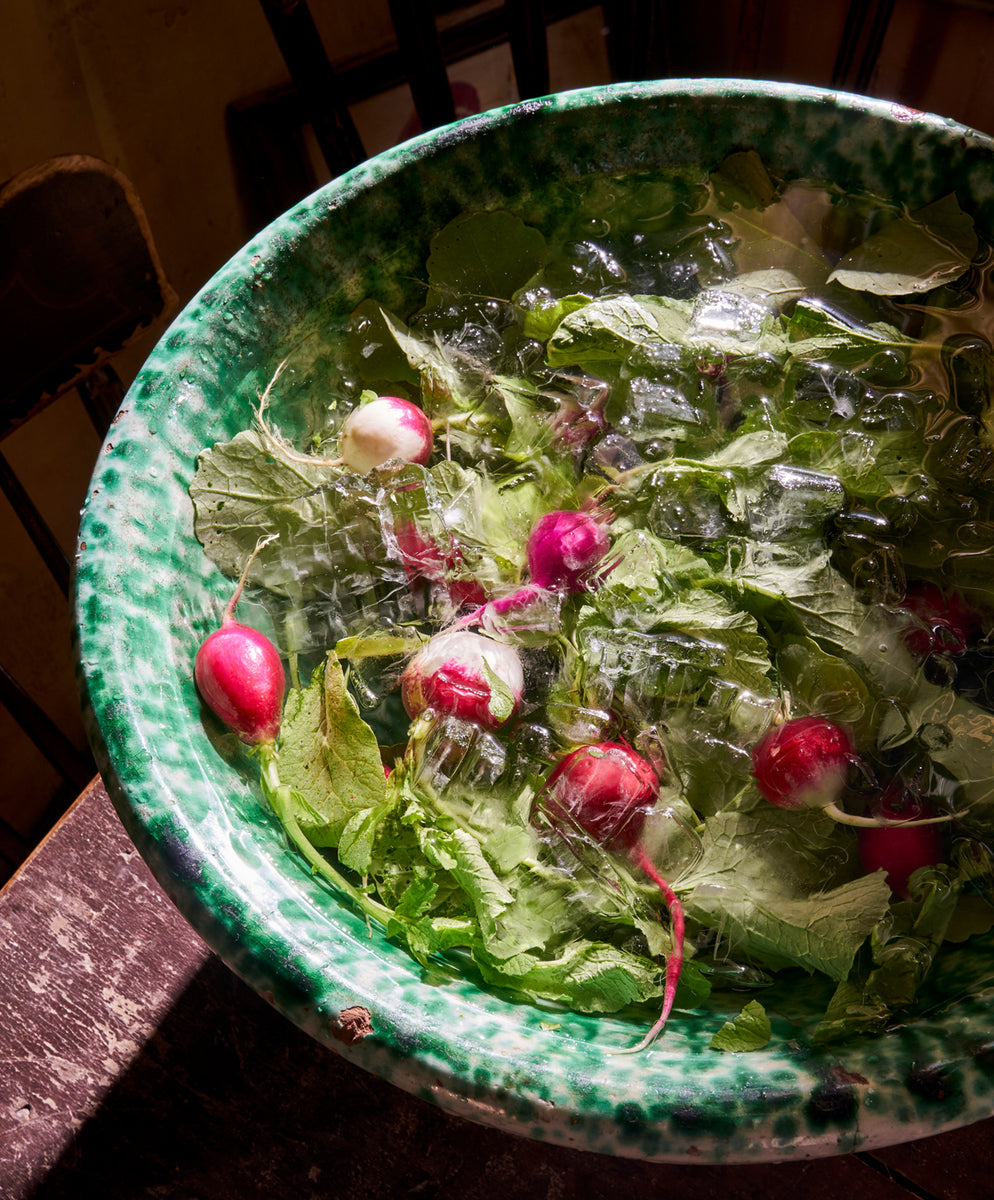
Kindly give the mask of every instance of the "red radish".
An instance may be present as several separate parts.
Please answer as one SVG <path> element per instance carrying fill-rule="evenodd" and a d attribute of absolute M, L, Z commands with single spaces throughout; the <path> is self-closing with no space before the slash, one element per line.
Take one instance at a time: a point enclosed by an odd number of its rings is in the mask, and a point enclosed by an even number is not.
<path fill-rule="evenodd" d="M 603 522 L 588 512 L 555 510 L 544 515 L 533 527 L 527 546 L 527 557 L 530 579 L 533 585 L 547 589 L 577 592 L 585 588 L 607 552 L 609 541 Z"/>
<path fill-rule="evenodd" d="M 859 855 L 864 870 L 869 873 L 883 869 L 892 892 L 903 898 L 908 898 L 908 881 L 913 872 L 921 867 L 936 864 L 942 860 L 942 836 L 935 824 L 927 821 L 933 814 L 928 804 L 897 783 L 884 791 L 879 804 L 879 815 L 889 821 L 907 822 L 896 825 L 860 829 L 858 836 Z"/>
<path fill-rule="evenodd" d="M 285 832 L 313 870 L 324 876 L 368 915 L 386 926 L 393 920 L 408 921 L 357 888 L 329 863 L 302 831 L 294 812 L 291 789 L 279 779 L 277 742 L 285 683 L 282 661 L 274 645 L 263 634 L 234 620 L 233 612 L 245 584 L 250 564 L 267 540 L 260 543 L 246 565 L 234 594 L 224 610 L 220 627 L 203 640 L 195 658 L 194 677 L 206 704 L 259 755 L 263 791 Z M 384 776 L 389 777 L 390 769 L 384 764 Z"/>
<path fill-rule="evenodd" d="M 910 584 L 900 606 L 917 619 L 903 631 L 903 640 L 912 654 L 922 660 L 935 653 L 957 656 L 964 653 L 972 637 L 980 628 L 980 617 L 957 592 L 945 592 L 933 583 L 924 581 Z"/>
<path fill-rule="evenodd" d="M 682 968 L 685 927 L 682 903 L 655 867 L 641 842 L 645 820 L 658 795 L 659 780 L 651 765 L 628 745 L 618 742 L 604 742 L 582 747 L 568 754 L 551 773 L 539 797 L 539 802 L 554 826 L 564 833 L 572 826 L 578 827 L 597 843 L 611 849 L 624 851 L 630 859 L 658 888 L 668 908 L 672 927 L 673 948 L 667 962 L 664 998 L 660 1016 L 647 1035 L 636 1046 L 622 1053 L 633 1053 L 648 1047 L 663 1029 L 672 1009 Z"/>
<path fill-rule="evenodd" d="M 392 459 L 423 464 L 427 462 L 433 450 L 433 431 L 430 420 L 420 408 L 398 397 L 381 396 L 353 410 L 343 423 L 339 440 L 339 451 L 342 461 L 350 470 L 364 474 Z"/>
<path fill-rule="evenodd" d="M 817 716 L 805 716 L 789 720 L 773 728 L 754 749 L 752 757 L 754 774 L 758 788 L 765 798 L 777 807 L 792 809 L 804 807 L 825 808 L 834 816 L 835 802 L 841 793 L 850 769 L 857 759 L 851 738 L 843 728 L 831 721 Z"/>
<path fill-rule="evenodd" d="M 197 685 L 206 703 L 224 723 L 250 745 L 275 742 L 279 732 L 285 681 L 282 661 L 275 647 L 263 634 L 234 620 L 227 609 L 222 625 L 203 642 L 196 655 L 194 672 Z"/>
<path fill-rule="evenodd" d="M 478 623 L 487 613 L 499 616 L 528 606 L 545 591 L 576 593 L 590 586 L 607 553 L 609 540 L 605 525 L 605 517 L 584 511 L 554 510 L 542 516 L 533 527 L 527 543 L 526 552 L 530 582 L 510 595 L 492 600 L 463 619 L 461 624 Z"/>
<path fill-rule="evenodd" d="M 401 696 L 406 711 L 412 719 L 429 709 L 476 723 L 485 728 L 494 729 L 504 725 L 518 709 L 524 692 L 523 670 L 517 651 L 511 646 L 467 630 L 454 629 L 434 636 L 404 670 L 401 676 Z M 494 695 L 494 684 L 498 685 L 498 694 Z"/>
<path fill-rule="evenodd" d="M 850 735 L 841 726 L 825 718 L 811 715 L 790 719 L 772 729 L 754 748 L 752 756 L 754 777 L 760 793 L 775 806 L 786 809 L 810 808 L 819 809 L 837 822 L 863 828 L 871 828 L 906 823 L 893 820 L 852 815 L 836 806 L 851 768 L 859 763 Z M 929 824 L 940 823 L 953 818 L 945 816 L 928 819 Z"/>
<path fill-rule="evenodd" d="M 283 664 L 277 649 L 265 635 L 236 621 L 233 615 L 252 562 L 264 543 L 260 543 L 246 565 L 236 588 L 223 613 L 220 627 L 207 637 L 197 651 L 194 667 L 194 678 L 203 699 L 215 714 L 246 743 L 254 746 L 274 744 L 279 733 L 285 684 Z"/>
<path fill-rule="evenodd" d="M 596 388 L 592 402 L 584 405 L 576 395 L 557 395 L 558 406 L 556 412 L 551 416 L 550 425 L 558 442 L 570 450 L 578 466 L 582 463 L 583 457 L 590 445 L 601 437 L 608 428 L 603 408 L 609 395 L 609 388 L 601 382 Z M 598 381 L 589 380 L 588 384 L 595 385 Z M 591 394 L 591 387 L 586 387 L 587 394 Z"/>
<path fill-rule="evenodd" d="M 486 594 L 479 582 L 471 578 L 462 579 L 452 576 L 458 571 L 462 561 L 458 547 L 452 545 L 445 551 L 432 539 L 421 531 L 414 523 L 407 521 L 398 525 L 394 532 L 400 556 L 412 585 L 420 579 L 444 589 L 454 607 L 458 609 L 468 604 L 479 605 L 485 602 Z"/>

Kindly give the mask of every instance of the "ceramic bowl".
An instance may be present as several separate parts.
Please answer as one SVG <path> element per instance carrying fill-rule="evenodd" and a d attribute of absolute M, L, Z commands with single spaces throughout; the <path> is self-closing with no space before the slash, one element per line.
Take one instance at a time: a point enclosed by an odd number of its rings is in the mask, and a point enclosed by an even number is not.
<path fill-rule="evenodd" d="M 123 821 L 160 883 L 195 929 L 230 967 L 292 1021 L 362 1067 L 457 1114 L 538 1139 L 594 1151 L 659 1160 L 728 1162 L 815 1157 L 895 1143 L 969 1123 L 994 1111 L 994 970 L 989 945 L 960 950 L 944 966 L 945 1004 L 883 1037 L 815 1052 L 802 1032 L 806 998 L 797 996 L 793 1013 L 774 1016 L 770 1048 L 750 1054 L 721 1054 L 707 1048 L 722 1014 L 679 1012 L 650 1054 L 615 1058 L 604 1050 L 630 1040 L 633 1026 L 613 1018 L 550 1013 L 452 977 L 427 980 L 412 959 L 357 916 L 292 853 L 261 799 L 248 758 L 219 752 L 204 723 L 191 672 L 196 646 L 216 624 L 232 586 L 208 561 L 195 537 L 188 490 L 199 450 L 250 425 L 258 396 L 300 330 L 320 329 L 314 314 L 344 315 L 366 295 L 404 312 L 434 232 L 465 208 L 510 205 L 540 224 L 564 215 L 576 180 L 594 173 L 644 171 L 680 163 L 716 165 L 730 150 L 753 147 L 780 177 L 815 176 L 904 199 L 912 209 L 954 189 L 989 239 L 994 232 L 994 157 L 990 140 L 955 123 L 876 100 L 789 85 L 707 80 L 613 86 L 549 97 L 470 118 L 382 154 L 318 191 L 265 229 L 212 278 L 167 331 L 132 387 L 99 458 L 79 533 L 76 604 L 79 674 L 98 764 Z"/>

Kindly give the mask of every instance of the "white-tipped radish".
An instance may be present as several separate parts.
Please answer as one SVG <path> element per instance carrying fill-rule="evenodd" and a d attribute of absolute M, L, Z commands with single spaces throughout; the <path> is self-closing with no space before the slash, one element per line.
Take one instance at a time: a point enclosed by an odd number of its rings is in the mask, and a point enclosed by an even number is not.
<path fill-rule="evenodd" d="M 663 1029 L 673 1007 L 683 962 L 685 925 L 682 903 L 647 855 L 641 840 L 646 816 L 657 798 L 660 782 L 650 763 L 623 742 L 605 742 L 578 748 L 566 756 L 551 773 L 537 801 L 554 827 L 564 832 L 574 825 L 599 845 L 623 852 L 656 885 L 669 911 L 673 945 L 667 961 L 663 1004 L 659 1018 L 637 1045 L 619 1053 L 635 1053 L 649 1046 Z"/>
<path fill-rule="evenodd" d="M 274 744 L 279 734 L 285 685 L 284 667 L 279 652 L 270 640 L 260 632 L 234 620 L 234 610 L 240 597 L 252 562 L 269 538 L 259 544 L 246 564 L 233 594 L 225 608 L 219 628 L 209 635 L 198 648 L 194 665 L 195 682 L 206 704 L 221 720 L 247 744 L 257 746 Z"/>
<path fill-rule="evenodd" d="M 430 420 L 420 408 L 404 399 L 390 396 L 381 396 L 353 410 L 343 423 L 339 439 L 339 452 L 344 466 L 359 474 L 365 474 L 391 460 L 425 464 L 431 456 L 434 436 Z"/>
<path fill-rule="evenodd" d="M 401 676 L 401 696 L 406 711 L 412 719 L 429 709 L 441 714 L 452 715 L 490 729 L 501 727 L 518 711 L 524 692 L 524 680 L 520 657 L 514 647 L 468 630 L 455 629 L 434 636 L 407 666 Z"/>

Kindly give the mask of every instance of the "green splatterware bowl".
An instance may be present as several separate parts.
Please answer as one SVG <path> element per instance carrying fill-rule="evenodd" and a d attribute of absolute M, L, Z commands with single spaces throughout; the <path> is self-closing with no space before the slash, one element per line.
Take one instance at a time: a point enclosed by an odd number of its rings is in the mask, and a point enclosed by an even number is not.
<path fill-rule="evenodd" d="M 718 161 L 733 148 L 753 147 L 780 177 L 819 177 L 921 205 L 955 188 L 989 239 L 994 232 L 994 157 L 991 140 L 943 119 L 874 100 L 782 84 L 704 80 L 615 86 L 550 97 L 471 118 L 377 156 L 321 190 L 270 225 L 216 274 L 167 331 L 129 392 L 94 473 L 79 536 L 76 603 L 78 667 L 85 708 L 101 771 L 125 825 L 164 889 L 220 958 L 291 1020 L 358 1065 L 457 1114 L 535 1138 L 594 1151 L 662 1160 L 728 1162 L 815 1157 L 908 1140 L 978 1120 L 994 1111 L 994 963 L 989 942 L 956 952 L 944 964 L 943 991 L 918 1019 L 880 1038 L 815 1052 L 808 1041 L 804 1017 L 818 1014 L 803 992 L 773 1018 L 774 1040 L 765 1051 L 736 1056 L 708 1049 L 722 1012 L 679 1012 L 649 1054 L 611 1057 L 643 1027 L 621 1018 L 556 1015 L 450 976 L 426 980 L 414 961 L 351 911 L 293 855 L 261 799 L 249 759 L 209 734 L 191 676 L 195 649 L 216 623 L 233 587 L 205 558 L 195 538 L 188 489 L 199 450 L 250 425 L 256 400 L 300 329 L 318 329 L 317 315 L 346 313 L 367 294 L 404 312 L 427 254 L 430 235 L 466 207 L 511 206 L 539 222 L 561 215 L 580 176 Z M 370 1014 L 368 1036 L 351 1020 L 364 1008 Z"/>

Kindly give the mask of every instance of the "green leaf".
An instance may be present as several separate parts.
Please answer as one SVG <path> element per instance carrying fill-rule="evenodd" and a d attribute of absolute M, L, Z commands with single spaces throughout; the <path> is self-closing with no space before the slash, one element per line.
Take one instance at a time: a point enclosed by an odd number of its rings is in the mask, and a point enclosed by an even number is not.
<path fill-rule="evenodd" d="M 354 358 L 361 370 L 363 379 L 369 381 L 397 381 L 416 388 L 420 376 L 394 335 L 394 330 L 400 326 L 396 318 L 389 317 L 375 299 L 367 298 L 353 312 L 350 324 L 350 339 L 354 348 Z"/>
<path fill-rule="evenodd" d="M 525 336 L 545 342 L 566 317 L 591 303 L 591 296 L 574 294 L 557 298 L 550 296 L 524 309 L 523 332 Z"/>
<path fill-rule="evenodd" d="M 711 182 L 718 199 L 723 208 L 730 209 L 743 205 L 749 208 L 765 208 L 776 199 L 776 188 L 759 154 L 753 149 L 731 153 L 725 158 L 711 177 Z"/>
<path fill-rule="evenodd" d="M 873 351 L 889 347 L 908 348 L 916 345 L 914 341 L 886 322 L 872 321 L 843 320 L 837 312 L 825 306 L 816 299 L 799 301 L 790 317 L 784 320 L 789 339 L 788 350 L 792 358 L 800 360 L 828 360 L 840 363 L 861 362 Z"/>
<path fill-rule="evenodd" d="M 369 869 L 372 859 L 372 850 L 374 842 L 384 818 L 393 810 L 395 801 L 391 800 L 384 804 L 359 810 L 350 817 L 342 830 L 337 846 L 338 856 L 343 864 L 361 874 L 365 874 Z"/>
<path fill-rule="evenodd" d="M 817 544 L 761 545 L 746 539 L 741 546 L 742 553 L 728 577 L 727 584 L 749 611 L 761 619 L 784 625 L 787 632 L 804 632 L 819 641 L 844 650 L 863 627 L 869 609 L 857 597 L 852 585 L 842 578 L 832 565 L 831 552 Z"/>
<path fill-rule="evenodd" d="M 255 430 L 240 432 L 231 442 L 218 444 L 200 455 L 190 491 L 195 511 L 194 530 L 208 557 L 230 576 L 237 578 L 261 538 L 276 536 L 253 561 L 247 582 L 277 592 L 306 598 L 319 590 L 330 578 L 356 568 L 369 578 L 371 560 L 377 559 L 380 532 L 357 502 L 360 489 L 340 489 L 340 471 L 321 462 L 291 457 L 284 446 Z"/>
<path fill-rule="evenodd" d="M 387 331 L 420 379 L 421 393 L 426 411 L 433 416 L 439 411 L 448 408 L 459 410 L 471 409 L 478 403 L 480 394 L 479 381 L 470 369 L 439 342 L 424 339 L 412 334 L 403 322 L 383 311 L 383 321 Z"/>
<path fill-rule="evenodd" d="M 713 1036 L 709 1044 L 712 1049 L 736 1053 L 748 1052 L 760 1049 L 768 1044 L 772 1033 L 770 1020 L 763 1006 L 758 1001 L 754 1000 L 747 1003 L 737 1016 L 723 1025 Z"/>
<path fill-rule="evenodd" d="M 909 215 L 891 221 L 841 260 L 829 278 L 855 290 L 866 291 L 877 295 L 896 296 L 925 292 L 959 277 L 966 270 L 977 251 L 978 241 L 972 218 L 962 211 L 955 195 L 951 194 Z"/>
<path fill-rule="evenodd" d="M 657 964 L 608 944 L 576 939 L 559 948 L 554 957 L 544 958 L 536 953 L 523 953 L 499 962 L 478 959 L 479 968 L 485 982 L 514 987 L 519 993 L 536 998 L 542 997 L 565 1004 L 579 1012 L 610 1013 L 662 995 L 663 987 L 662 974 Z"/>
<path fill-rule="evenodd" d="M 829 819 L 806 810 L 786 812 L 761 802 L 755 809 L 722 811 L 709 819 L 704 829 L 701 860 L 681 881 L 681 889 L 689 892 L 683 904 L 688 917 L 720 930 L 733 951 L 775 968 L 798 966 L 840 980 L 848 975 L 858 949 L 888 910 L 891 891 L 881 875 L 846 877 L 852 869 L 852 830 L 841 830 Z"/>
<path fill-rule="evenodd" d="M 875 698 L 858 670 L 846 659 L 826 652 L 809 638 L 787 638 L 776 655 L 776 666 L 783 687 L 791 696 L 795 710 L 817 713 L 854 731 L 858 746 L 866 746 L 876 728 Z"/>
<path fill-rule="evenodd" d="M 547 449 L 553 438 L 553 430 L 545 412 L 537 404 L 537 388 L 528 381 L 505 377 L 494 377 L 491 382 L 491 392 L 500 398 L 509 418 L 510 426 L 503 448 L 503 455 L 512 461 L 530 463 Z"/>
<path fill-rule="evenodd" d="M 362 719 L 346 684 L 338 658 L 332 653 L 313 674 L 307 689 L 290 691 L 285 705 L 279 748 L 280 778 L 306 806 L 297 812 L 298 823 L 315 846 L 337 845 L 349 823 L 365 810 L 385 808 L 386 796 L 384 773 L 374 733 Z M 364 861 L 369 842 L 366 834 L 353 825 L 357 861 Z"/>
<path fill-rule="evenodd" d="M 415 630 L 404 634 L 364 634 L 347 637 L 339 640 L 334 647 L 334 654 L 341 660 L 357 661 L 368 658 L 378 658 L 393 657 L 410 653 L 424 640 Z"/>
<path fill-rule="evenodd" d="M 910 882 L 910 899 L 893 904 L 871 933 L 869 964 L 841 982 L 826 1010 L 825 1018 L 813 1033 L 814 1045 L 824 1045 L 859 1034 L 876 1035 L 883 1031 L 895 1015 L 907 1010 L 914 1002 L 925 979 L 932 970 L 937 952 L 955 918 L 965 881 L 963 874 L 940 866 L 921 868 L 912 875 Z"/>
<path fill-rule="evenodd" d="M 485 657 L 482 661 L 483 671 L 489 687 L 488 712 L 498 726 L 509 720 L 516 707 L 514 695 L 505 683 L 491 668 Z"/>
<path fill-rule="evenodd" d="M 787 186 L 776 200 L 760 208 L 753 203 L 717 213 L 737 238 L 734 255 L 737 273 L 746 274 L 758 270 L 778 270 L 787 272 L 808 289 L 823 285 L 830 266 L 823 250 L 822 230 L 833 205 L 832 195 L 827 189 L 798 181 Z"/>
<path fill-rule="evenodd" d="M 453 292 L 507 300 L 543 266 L 546 253 L 545 239 L 539 230 L 526 224 L 518 217 L 506 211 L 462 213 L 433 237 L 427 267 L 431 288 L 428 301 L 430 307 L 438 302 L 440 293 Z"/>
<path fill-rule="evenodd" d="M 480 842 L 470 833 L 461 829 L 447 831 L 435 827 L 422 830 L 422 845 L 429 859 L 452 874 L 471 902 L 484 944 L 491 948 L 499 946 L 498 920 L 515 898 L 497 875 L 485 856 Z"/>
<path fill-rule="evenodd" d="M 638 347 L 663 343 L 681 343 L 686 336 L 692 306 L 689 302 L 660 297 L 637 297 L 621 295 L 593 301 L 564 318 L 548 342 L 546 355 L 550 366 L 563 365 L 591 365 L 599 363 L 623 361 Z"/>

